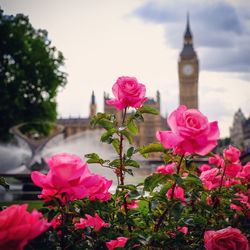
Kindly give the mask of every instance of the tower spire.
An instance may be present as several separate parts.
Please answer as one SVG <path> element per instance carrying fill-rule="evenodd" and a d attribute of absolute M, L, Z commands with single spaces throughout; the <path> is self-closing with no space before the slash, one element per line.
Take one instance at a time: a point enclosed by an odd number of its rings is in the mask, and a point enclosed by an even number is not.
<path fill-rule="evenodd" d="M 192 44 L 192 35 L 190 27 L 189 16 L 189 12 L 187 12 L 187 21 L 186 28 L 184 36 L 184 43 L 187 44 Z"/>
<path fill-rule="evenodd" d="M 92 91 L 91 98 L 90 109 L 90 113 L 89 117 L 91 118 L 92 117 L 96 114 L 96 110 L 97 108 L 96 104 L 94 91 Z"/>
<path fill-rule="evenodd" d="M 92 91 L 91 100 L 91 104 L 94 105 L 95 103 L 95 96 L 94 91 Z"/>

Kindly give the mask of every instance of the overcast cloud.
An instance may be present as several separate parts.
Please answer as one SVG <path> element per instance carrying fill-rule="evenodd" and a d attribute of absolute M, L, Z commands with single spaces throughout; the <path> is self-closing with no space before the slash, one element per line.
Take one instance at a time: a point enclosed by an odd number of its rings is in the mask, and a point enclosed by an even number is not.
<path fill-rule="evenodd" d="M 148 22 L 164 24 L 165 30 L 165 38 L 167 43 L 174 48 L 180 48 L 180 43 L 179 34 L 174 32 L 182 27 L 185 22 L 186 13 L 187 9 L 190 13 L 191 29 L 194 35 L 194 44 L 197 49 L 203 49 L 199 56 L 201 60 L 201 69 L 213 71 L 236 72 L 241 72 L 243 78 L 248 79 L 250 70 L 250 6 L 247 2 L 243 5 L 233 5 L 232 3 L 224 1 L 192 1 L 188 3 L 182 1 L 184 5 L 180 5 L 180 1 L 165 1 L 150 0 L 132 12 L 134 15 Z"/>
<path fill-rule="evenodd" d="M 134 76 L 147 87 L 147 96 L 154 97 L 158 89 L 161 94 L 161 112 L 163 116 L 170 112 L 178 106 L 179 99 L 178 70 L 177 65 L 179 54 L 183 45 L 183 36 L 186 24 L 186 15 L 188 10 L 190 14 L 191 28 L 194 39 L 194 46 L 200 62 L 199 83 L 199 109 L 208 116 L 209 120 L 218 120 L 222 137 L 228 136 L 234 113 L 241 108 L 247 117 L 250 113 L 250 74 L 250 45 L 250 0 L 229 0 L 225 1 L 215 0 L 122 0 L 72 0 L 45 0 L 41 1 L 29 0 L 0 0 L 0 4 L 6 14 L 22 13 L 29 16 L 30 21 L 35 28 L 46 29 L 53 45 L 65 55 L 65 70 L 68 74 L 68 83 L 64 89 L 58 93 L 57 101 L 59 115 L 65 117 L 87 117 L 89 113 L 89 108 L 91 93 L 95 91 L 98 111 L 103 112 L 103 91 L 111 93 L 111 88 L 117 77 L 123 75 Z"/>

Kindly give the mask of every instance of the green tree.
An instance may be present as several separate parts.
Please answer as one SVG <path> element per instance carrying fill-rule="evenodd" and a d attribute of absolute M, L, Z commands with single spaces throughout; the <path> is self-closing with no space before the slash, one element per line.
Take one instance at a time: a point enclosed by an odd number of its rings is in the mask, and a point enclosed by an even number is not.
<path fill-rule="evenodd" d="M 56 102 L 55 98 L 59 87 L 66 85 L 66 73 L 63 72 L 64 58 L 61 52 L 51 45 L 51 41 L 49 40 L 47 31 L 33 28 L 27 16 L 22 14 L 12 15 L 5 15 L 0 8 L 0 101 L 0 140 L 5 141 L 10 138 L 9 129 L 13 126 L 22 122 L 41 121 L 55 121 L 57 116 L 56 107 Z"/>

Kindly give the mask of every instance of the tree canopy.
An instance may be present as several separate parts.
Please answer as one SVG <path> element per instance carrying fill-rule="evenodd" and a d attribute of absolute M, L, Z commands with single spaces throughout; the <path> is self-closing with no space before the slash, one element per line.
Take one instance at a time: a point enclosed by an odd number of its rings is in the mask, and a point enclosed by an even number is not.
<path fill-rule="evenodd" d="M 3 141 L 10 139 L 9 128 L 23 122 L 44 121 L 48 121 L 52 122 L 56 120 L 57 115 L 56 108 L 56 102 L 55 98 L 59 87 L 66 85 L 66 74 L 63 70 L 64 60 L 63 54 L 53 46 L 48 38 L 48 34 L 46 30 L 36 29 L 30 23 L 28 17 L 22 14 L 12 15 L 5 15 L 0 8 L 0 101 L 0 140 Z"/>

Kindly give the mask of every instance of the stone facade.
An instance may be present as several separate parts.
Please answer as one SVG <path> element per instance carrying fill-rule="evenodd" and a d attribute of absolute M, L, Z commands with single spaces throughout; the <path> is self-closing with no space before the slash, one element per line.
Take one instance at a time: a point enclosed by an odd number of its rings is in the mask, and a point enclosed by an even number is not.
<path fill-rule="evenodd" d="M 233 124 L 231 128 L 230 129 L 230 133 L 231 143 L 235 146 L 242 150 L 250 152 L 250 117 L 247 119 L 241 110 L 240 108 L 234 115 Z"/>
<path fill-rule="evenodd" d="M 187 23 L 186 30 L 184 36 L 184 43 L 183 48 L 180 54 L 178 64 L 179 86 L 179 101 L 180 105 L 185 105 L 189 108 L 193 108 L 198 109 L 198 87 L 199 67 L 199 63 L 197 55 L 193 47 L 193 41 L 192 34 L 190 28 L 189 21 L 189 17 L 187 17 Z"/>
<path fill-rule="evenodd" d="M 145 122 L 138 123 L 139 133 L 136 139 L 135 143 L 139 146 L 145 145 L 156 141 L 155 135 L 157 130 L 166 130 L 167 128 L 166 119 L 159 115 L 151 115 L 145 114 L 144 117 Z M 85 118 L 70 118 L 72 117 L 66 118 L 62 118 L 58 119 L 58 124 L 64 125 L 64 133 L 65 137 L 67 137 L 84 131 L 90 129 L 90 123 L 91 117 L 96 114 L 96 107 L 95 96 L 93 92 L 92 93 L 90 105 L 90 113 L 89 117 Z M 106 100 L 111 99 L 107 93 L 104 93 L 104 113 L 114 113 L 117 117 L 118 121 L 121 121 L 122 113 L 114 107 L 106 104 Z M 158 90 L 155 99 L 150 97 L 145 104 L 153 107 L 159 111 L 161 111 L 160 106 L 160 94 Z"/>

